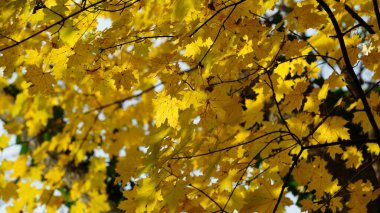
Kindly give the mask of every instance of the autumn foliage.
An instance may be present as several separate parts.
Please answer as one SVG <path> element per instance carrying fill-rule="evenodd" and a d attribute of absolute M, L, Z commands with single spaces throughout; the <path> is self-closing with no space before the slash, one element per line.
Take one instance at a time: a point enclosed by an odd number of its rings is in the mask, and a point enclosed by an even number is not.
<path fill-rule="evenodd" d="M 380 126 L 380 15 L 377 1 L 289 0 L 59 0 L 2 0 L 0 7 L 0 116 L 4 130 L 0 136 L 0 199 L 8 212 L 32 212 L 36 209 L 49 212 L 65 209 L 74 212 L 282 212 L 286 206 L 295 205 L 307 212 L 380 212 L 380 163 L 379 158 Z M 289 192 L 296 196 L 296 201 L 289 199 Z M 16 156 L 8 157 L 16 149 Z"/>

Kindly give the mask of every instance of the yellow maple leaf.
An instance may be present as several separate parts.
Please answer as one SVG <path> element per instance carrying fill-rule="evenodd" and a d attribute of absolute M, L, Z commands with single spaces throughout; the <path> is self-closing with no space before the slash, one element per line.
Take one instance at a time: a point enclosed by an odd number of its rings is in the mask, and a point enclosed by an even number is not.
<path fill-rule="evenodd" d="M 299 137 L 301 138 L 308 135 L 310 131 L 310 130 L 308 126 L 309 125 L 313 122 L 313 120 L 312 116 L 308 113 L 301 113 L 297 115 L 286 120 L 291 131 Z"/>
<path fill-rule="evenodd" d="M 209 36 L 206 40 L 202 40 L 202 38 L 201 37 L 197 37 L 199 38 L 195 41 L 187 45 L 185 51 L 183 55 L 186 57 L 191 57 L 189 58 L 195 59 L 201 52 L 201 48 L 209 48 L 212 44 L 213 43 L 210 37 Z"/>
<path fill-rule="evenodd" d="M 138 189 L 134 189 L 131 191 L 125 191 L 124 196 L 128 199 L 120 203 L 119 208 L 122 209 L 130 209 L 135 212 L 152 212 L 155 210 L 156 206 L 159 202 L 163 201 L 163 196 L 162 198 L 161 190 L 156 190 L 156 183 L 153 179 L 148 177 L 143 179 L 141 184 L 137 185 Z"/>
<path fill-rule="evenodd" d="M 180 108 L 182 110 L 184 110 L 192 106 L 196 109 L 205 104 L 205 103 L 207 99 L 207 95 L 205 92 L 201 91 L 183 91 L 179 93 L 184 96 L 180 102 L 181 103 Z"/>
<path fill-rule="evenodd" d="M 0 186 L 0 198 L 6 202 L 7 202 L 12 198 L 16 198 L 17 196 L 17 190 L 18 188 L 15 182 L 8 182 L 4 188 L 1 188 Z"/>
<path fill-rule="evenodd" d="M 367 212 L 367 205 L 372 199 L 373 187 L 371 183 L 369 182 L 363 182 L 363 180 L 359 180 L 354 183 L 350 183 L 347 188 L 350 193 L 350 198 L 348 202 L 347 201 L 347 205 L 351 210 L 353 212 Z"/>
<path fill-rule="evenodd" d="M 326 81 L 330 86 L 333 89 L 338 87 L 342 87 L 346 85 L 347 84 L 344 80 L 343 74 L 339 75 L 334 72 L 333 72 Z"/>
<path fill-rule="evenodd" d="M 252 52 L 253 52 L 253 48 L 252 47 L 253 45 L 252 40 L 248 40 L 250 41 L 247 41 L 243 48 L 238 52 L 238 56 L 243 56 L 243 57 L 248 54 Z"/>
<path fill-rule="evenodd" d="M 44 60 L 45 70 L 50 72 L 54 74 L 54 76 L 58 79 L 62 79 L 62 78 L 67 70 L 67 63 L 69 59 L 69 56 L 73 55 L 75 52 L 68 46 L 64 46 L 62 47 L 57 49 L 53 48 Z"/>
<path fill-rule="evenodd" d="M 246 120 L 245 127 L 249 128 L 253 126 L 256 122 L 260 122 L 262 119 L 264 115 L 263 109 L 265 98 L 263 91 L 263 88 L 257 88 L 259 89 L 255 89 L 255 93 L 257 93 L 258 94 L 255 100 L 246 99 L 245 102 L 247 108 L 248 109 L 243 112 L 243 118 L 245 122 Z"/>
<path fill-rule="evenodd" d="M 14 162 L 13 169 L 14 170 L 11 176 L 11 178 L 15 178 L 22 177 L 26 172 L 28 168 L 28 167 L 27 163 L 28 159 L 26 155 L 22 155 Z"/>
<path fill-rule="evenodd" d="M 226 191 L 231 192 L 233 187 L 233 182 L 238 178 L 238 174 L 239 170 L 237 169 L 232 169 L 228 171 L 228 175 L 220 182 L 220 186 L 222 190 L 228 190 Z"/>
<path fill-rule="evenodd" d="M 155 111 L 156 126 L 159 127 L 167 120 L 170 127 L 176 127 L 178 123 L 179 113 L 179 108 L 182 104 L 175 98 L 173 98 L 169 95 L 165 95 L 161 93 L 161 95 L 159 95 L 157 99 L 153 100 L 154 111 Z"/>
<path fill-rule="evenodd" d="M 196 4 L 194 3 L 197 3 L 193 0 L 174 0 L 173 4 L 171 5 L 173 8 L 172 20 L 182 20 L 187 14 L 193 10 Z"/>
<path fill-rule="evenodd" d="M 184 181 L 180 181 L 176 183 L 176 184 L 167 196 L 165 196 L 165 201 L 167 202 L 170 212 L 176 212 L 177 208 L 179 204 L 179 201 L 183 199 L 186 195 L 185 194 L 186 184 Z"/>
<path fill-rule="evenodd" d="M 319 91 L 318 96 L 318 100 L 323 100 L 327 98 L 328 91 L 329 87 L 329 84 L 328 83 L 324 83 L 322 87 Z"/>
<path fill-rule="evenodd" d="M 186 57 L 188 57 L 194 59 L 201 53 L 201 49 L 200 48 L 196 42 L 192 42 L 194 43 L 191 43 L 187 45 L 186 44 L 186 48 L 185 51 L 183 55 Z"/>
<path fill-rule="evenodd" d="M 89 193 L 90 199 L 90 203 L 88 204 L 88 208 L 89 212 L 99 213 L 104 212 L 108 212 L 110 209 L 110 207 L 107 201 L 107 195 L 105 194 L 101 194 L 98 192 L 94 190 L 93 190 Z"/>
<path fill-rule="evenodd" d="M 8 143 L 11 137 L 7 135 L 3 134 L 0 136 L 0 150 L 1 150 L 7 147 L 8 145 Z"/>
<path fill-rule="evenodd" d="M 329 118 L 315 131 L 315 137 L 318 142 L 322 143 L 331 142 L 335 142 L 339 139 L 347 140 L 351 138 L 348 132 L 348 128 L 344 127 L 344 126 L 347 122 L 347 121 L 340 117 L 336 116 L 333 116 Z"/>
<path fill-rule="evenodd" d="M 116 67 L 113 67 L 111 72 L 113 73 L 112 77 L 115 81 L 115 85 L 118 90 L 120 90 L 123 86 L 124 90 L 130 90 L 133 85 L 137 83 L 137 80 L 133 70 L 127 69 L 121 69 L 120 67 L 114 66 Z"/>
<path fill-rule="evenodd" d="M 346 160 L 346 167 L 349 168 L 359 168 L 359 167 L 364 159 L 362 153 L 355 147 L 351 146 L 346 148 L 346 151 L 343 152 L 342 160 Z"/>
<path fill-rule="evenodd" d="M 27 81 L 31 83 L 28 89 L 31 94 L 35 94 L 38 93 L 47 94 L 51 93 L 53 90 L 53 85 L 55 82 L 54 77 L 49 73 L 43 72 L 42 70 L 35 66 L 30 66 L 27 68 L 27 72 L 24 77 Z"/>
<path fill-rule="evenodd" d="M 281 190 L 281 186 L 279 185 L 272 185 L 266 181 L 261 181 L 258 189 L 256 189 L 247 193 L 245 200 L 247 204 L 240 210 L 243 212 L 255 212 L 266 213 L 273 212 L 273 210 L 275 206 L 279 196 Z M 284 207 L 292 204 L 292 201 L 288 198 L 283 196 L 279 204 L 278 212 L 284 212 Z"/>
<path fill-rule="evenodd" d="M 366 143 L 367 148 L 368 146 L 368 151 L 373 154 L 378 155 L 379 155 L 380 151 L 380 148 L 378 144 L 376 143 Z"/>
<path fill-rule="evenodd" d="M 47 179 L 47 183 L 50 185 L 52 185 L 59 184 L 65 172 L 60 167 L 56 166 L 51 169 L 45 174 L 45 178 Z"/>

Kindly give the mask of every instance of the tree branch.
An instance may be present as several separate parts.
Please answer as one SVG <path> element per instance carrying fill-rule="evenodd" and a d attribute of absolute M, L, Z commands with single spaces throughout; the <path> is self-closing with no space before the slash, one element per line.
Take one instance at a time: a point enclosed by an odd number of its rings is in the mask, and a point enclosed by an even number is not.
<path fill-rule="evenodd" d="M 286 186 L 288 183 L 290 179 L 291 174 L 295 167 L 301 155 L 304 150 L 304 148 L 301 148 L 300 152 L 298 153 L 291 166 L 286 176 L 285 177 L 284 182 L 281 189 L 280 193 L 275 205 L 274 210 L 273 208 L 273 213 L 276 213 L 277 209 L 278 208 L 283 195 L 285 190 Z"/>
<path fill-rule="evenodd" d="M 302 148 L 307 149 L 314 149 L 327 147 L 339 145 L 344 146 L 361 145 L 365 144 L 366 143 L 377 143 L 377 140 L 375 139 L 369 139 L 365 141 L 359 140 L 344 140 L 336 142 L 313 145 L 305 146 Z"/>
<path fill-rule="evenodd" d="M 220 212 L 225 212 L 221 206 L 220 205 L 220 204 L 215 201 L 215 200 L 202 190 L 196 187 L 190 183 L 189 186 L 192 187 L 204 195 L 211 201 L 216 205 L 218 206 L 218 208 L 222 211 Z"/>
<path fill-rule="evenodd" d="M 374 9 L 376 16 L 378 27 L 380 31 L 380 13 L 378 4 L 377 0 L 372 0 L 374 8 Z"/>
<path fill-rule="evenodd" d="M 192 158 L 204 156 L 220 152 L 225 151 L 227 151 L 233 148 L 234 148 L 248 144 L 272 134 L 277 133 L 284 133 L 287 135 L 289 135 L 289 132 L 285 131 L 273 131 L 275 132 L 270 132 L 260 136 L 248 141 L 234 145 L 223 148 L 208 152 L 195 155 L 190 156 L 174 157 L 170 158 L 173 159 L 190 159 Z M 278 136 L 281 137 L 285 135 L 283 135 Z"/>
<path fill-rule="evenodd" d="M 224 7 L 218 10 L 209 18 L 193 31 L 194 32 L 190 34 L 189 37 L 191 37 L 195 34 L 204 26 L 210 21 L 217 15 L 224 10 L 230 7 L 235 7 L 239 4 L 245 1 L 246 0 L 242 0 L 238 1 L 238 2 L 227 5 Z"/>
<path fill-rule="evenodd" d="M 121 43 L 113 45 L 108 47 L 102 48 L 100 49 L 101 51 L 102 52 L 108 49 L 114 48 L 116 47 L 120 47 L 124 45 L 137 42 L 146 40 L 147 39 L 167 38 L 172 38 L 175 36 L 165 35 L 158 35 L 156 36 L 145 36 L 139 37 L 141 36 L 135 36 L 137 37 L 136 39 Z"/>
<path fill-rule="evenodd" d="M 287 122 L 284 118 L 280 109 L 278 101 L 276 99 L 276 94 L 274 88 L 273 83 L 271 79 L 270 75 L 266 69 L 266 73 L 267 73 L 271 86 L 270 84 L 270 88 L 272 91 L 272 95 L 275 102 L 278 113 L 280 117 L 280 118 L 284 124 L 289 133 L 297 143 L 301 146 L 302 146 L 301 142 L 297 136 L 292 133 L 287 123 Z"/>
<path fill-rule="evenodd" d="M 366 23 L 361 17 L 346 4 L 344 4 L 344 7 L 347 12 L 355 19 L 359 22 L 359 25 L 364 27 L 370 34 L 375 34 L 375 32 L 371 27 L 371 26 Z M 377 0 L 373 0 L 375 1 Z"/>
<path fill-rule="evenodd" d="M 61 19 L 62 20 L 58 21 L 51 25 L 31 35 L 9 46 L 4 47 L 0 48 L 0 52 L 14 47 L 27 41 L 31 39 L 53 27 L 64 23 L 67 20 L 95 6 L 107 1 L 108 0 L 101 0 L 97 2 L 86 7 L 85 7 L 78 11 L 73 13 L 66 17 Z"/>
<path fill-rule="evenodd" d="M 198 63 L 199 64 L 203 66 L 202 63 L 205 58 L 211 50 L 215 44 L 220 35 L 221 32 L 224 27 L 225 22 L 227 21 L 232 14 L 236 8 L 237 4 L 236 6 L 236 3 L 230 12 L 224 20 L 219 28 L 219 29 L 215 38 L 214 38 L 213 42 L 210 47 L 209 47 L 204 55 Z"/>
<path fill-rule="evenodd" d="M 120 104 L 128 100 L 139 97 L 144 94 L 150 91 L 163 84 L 163 82 L 160 82 L 162 83 L 153 86 L 135 95 L 131 96 L 129 96 L 125 98 L 103 105 L 100 106 L 90 110 L 84 113 L 85 114 L 87 114 L 97 110 L 101 110 L 105 108 L 109 107 L 113 105 Z"/>
<path fill-rule="evenodd" d="M 344 36 L 341 31 L 338 23 L 333 13 L 327 4 L 322 0 L 317 0 L 317 1 L 327 13 L 332 23 L 337 34 L 337 38 L 338 38 L 341 49 L 342 54 L 344 59 L 347 70 L 347 73 L 349 77 L 353 80 L 354 86 L 355 87 L 360 98 L 363 104 L 364 108 L 365 111 L 377 138 L 377 143 L 379 143 L 380 145 L 380 131 L 375 120 L 370 107 L 367 101 L 365 94 L 357 77 L 355 73 L 349 58 L 348 53 L 343 36 Z"/>
<path fill-rule="evenodd" d="M 263 152 L 276 138 L 268 142 L 264 147 L 260 149 L 258 153 L 253 157 L 245 168 L 244 171 L 237 182 L 230 194 L 222 210 L 224 211 L 233 195 L 236 189 L 240 184 L 240 183 L 242 180 L 248 169 L 251 165 L 251 164 L 256 158 L 260 156 L 261 152 Z"/>

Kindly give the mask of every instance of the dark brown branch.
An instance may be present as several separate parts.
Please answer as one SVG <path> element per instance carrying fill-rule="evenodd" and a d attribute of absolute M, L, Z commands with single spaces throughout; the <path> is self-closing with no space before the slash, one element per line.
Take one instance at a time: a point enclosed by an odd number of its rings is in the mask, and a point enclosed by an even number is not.
<path fill-rule="evenodd" d="M 371 26 L 366 23 L 361 17 L 346 4 L 344 6 L 346 11 L 355 19 L 359 22 L 359 25 L 364 27 L 370 34 L 375 34 L 375 32 L 371 27 Z"/>
<path fill-rule="evenodd" d="M 267 157 L 260 159 L 263 161 L 267 160 L 268 159 L 272 158 L 281 153 L 288 150 L 293 148 L 299 144 L 295 143 L 283 149 L 279 150 L 271 154 L 270 153 Z M 290 141 L 288 140 L 282 140 L 285 141 Z M 271 151 L 273 152 L 273 150 Z"/>
<path fill-rule="evenodd" d="M 366 91 L 365 95 L 368 95 L 373 89 L 378 87 L 380 85 L 380 81 L 378 81 L 378 82 L 374 84 L 371 88 Z"/>
<path fill-rule="evenodd" d="M 209 47 L 204 55 L 201 59 L 198 64 L 200 64 L 201 65 L 203 61 L 208 54 L 211 50 L 215 44 L 220 35 L 221 32 L 224 27 L 225 23 L 229 18 L 232 14 L 236 8 L 236 3 L 233 8 L 228 15 L 224 20 L 219 28 L 219 29 L 216 36 L 213 41 L 213 42 L 210 47 Z"/>
<path fill-rule="evenodd" d="M 218 10 L 209 18 L 193 31 L 194 32 L 190 34 L 189 37 L 191 37 L 195 34 L 204 26 L 210 21 L 217 15 L 221 12 L 230 7 L 235 7 L 239 4 L 245 1 L 246 0 L 242 0 L 238 1 L 238 2 L 227 5 L 224 7 Z"/>
<path fill-rule="evenodd" d="M 229 196 L 222 210 L 224 211 L 228 204 L 234 193 L 234 192 L 239 185 L 242 180 L 248 169 L 251 165 L 251 164 L 256 158 L 260 156 L 260 155 L 273 141 L 277 139 L 277 138 L 270 140 L 263 148 L 262 147 L 259 151 L 249 162 L 247 166 L 245 168 L 242 174 L 234 187 Z"/>
<path fill-rule="evenodd" d="M 327 4 L 322 0 L 317 0 L 317 1 L 327 13 L 333 25 L 337 35 L 341 49 L 342 54 L 344 59 L 347 70 L 347 73 L 349 77 L 353 80 L 354 88 L 356 88 L 358 94 L 363 104 L 364 108 L 365 111 L 373 129 L 378 142 L 380 145 L 380 131 L 372 113 L 364 92 L 351 64 L 348 53 L 343 36 L 344 36 L 341 31 L 338 23 L 333 13 Z"/>
<path fill-rule="evenodd" d="M 301 146 L 302 146 L 301 142 L 297 136 L 292 133 L 288 125 L 286 120 L 284 118 L 280 109 L 280 107 L 278 101 L 276 99 L 276 95 L 271 77 L 268 71 L 268 69 L 266 72 L 269 80 L 270 82 L 270 88 L 272 92 L 273 99 L 276 105 L 277 110 L 281 120 L 284 124 L 289 133 L 297 143 Z"/>
<path fill-rule="evenodd" d="M 0 37 L 1 36 L 10 40 L 13 42 L 18 43 L 18 41 L 16 41 L 16 40 L 12 38 L 7 36 L 0 33 Z"/>
<path fill-rule="evenodd" d="M 85 114 L 86 114 L 99 110 L 101 110 L 108 107 L 115 105 L 120 104 L 128 100 L 139 97 L 144 94 L 150 91 L 163 84 L 164 83 L 160 83 L 160 84 L 155 85 L 135 95 L 131 96 L 129 96 L 125 98 L 103 105 L 100 106 L 90 110 L 84 113 Z"/>
<path fill-rule="evenodd" d="M 216 205 L 217 205 L 221 212 L 225 212 L 223 209 L 215 200 L 202 190 L 198 188 L 191 184 L 188 185 L 191 187 L 192 187 L 204 195 L 211 201 Z"/>
<path fill-rule="evenodd" d="M 306 42 L 307 42 L 308 46 L 312 48 L 314 52 L 321 56 L 323 61 L 335 72 L 337 73 L 336 69 L 329 63 L 327 59 L 332 59 L 329 56 L 320 54 L 318 50 L 308 41 L 305 38 L 291 30 L 290 29 L 290 33 L 296 36 L 300 39 Z M 337 64 L 339 62 L 341 58 L 340 59 L 336 59 L 334 58 Z"/>
<path fill-rule="evenodd" d="M 377 0 L 372 0 L 373 4 L 376 17 L 379 30 L 380 30 L 380 13 L 378 4 Z"/>
<path fill-rule="evenodd" d="M 243 77 L 237 79 L 231 80 L 223 80 L 219 78 L 220 82 L 218 82 L 207 84 L 211 87 L 216 86 L 221 84 L 230 83 L 234 83 L 238 82 L 242 84 L 241 80 L 249 80 L 249 77 L 257 73 L 259 71 L 264 69 L 257 68 L 259 69 L 252 69 L 250 70 L 255 70 L 255 72 L 249 74 Z M 257 79 L 261 76 L 260 74 L 253 79 L 253 80 Z"/>
<path fill-rule="evenodd" d="M 284 182 L 281 189 L 279 196 L 276 202 L 275 206 L 273 210 L 273 213 L 276 213 L 278 207 L 280 203 L 284 193 L 286 186 L 288 183 L 290 179 L 291 174 L 295 167 L 301 155 L 304 150 L 302 147 L 300 151 L 298 154 L 295 159 L 294 159 L 292 164 L 288 172 L 285 177 Z"/>
<path fill-rule="evenodd" d="M 258 174 L 251 178 L 251 179 L 245 181 L 249 184 L 251 183 L 251 182 L 259 177 L 264 173 L 269 170 L 270 167 L 269 167 L 265 169 Z"/>
<path fill-rule="evenodd" d="M 41 30 L 21 40 L 16 43 L 9 46 L 3 47 L 0 50 L 1 51 L 3 51 L 12 48 L 29 40 L 46 31 L 58 25 L 62 25 L 65 21 L 95 6 L 107 1 L 108 0 L 101 0 L 97 2 L 86 7 L 85 7 L 78 11 L 73 13 L 68 16 Z"/>
<path fill-rule="evenodd" d="M 204 156 L 220 152 L 225 151 L 227 151 L 233 148 L 234 148 L 248 144 L 253 142 L 257 140 L 272 134 L 277 133 L 284 133 L 287 135 L 290 133 L 286 131 L 273 131 L 275 132 L 270 132 L 260 136 L 248 141 L 244 142 L 231 146 L 230 146 L 216 150 L 208 152 L 195 155 L 190 156 L 174 157 L 170 158 L 173 159 L 187 159 Z M 285 135 L 280 135 L 283 136 Z"/>
<path fill-rule="evenodd" d="M 309 55 L 298 55 L 300 56 L 296 56 L 289 58 L 285 59 L 284 61 L 278 62 L 278 65 L 286 62 L 291 62 L 293 60 L 300 58 L 305 58 L 311 56 Z M 333 60 L 337 62 L 341 61 L 340 60 L 336 58 L 329 56 L 322 55 L 318 53 L 313 53 L 313 56 L 322 58 L 323 60 L 323 58 Z M 326 63 L 328 63 L 327 61 Z"/>
<path fill-rule="evenodd" d="M 377 142 L 376 139 L 369 139 L 364 141 L 360 140 L 344 140 L 336 142 L 328 143 L 319 144 L 315 145 L 305 146 L 302 148 L 307 149 L 313 149 L 322 148 L 339 145 L 344 146 L 362 145 L 366 143 L 375 143 Z"/>
<path fill-rule="evenodd" d="M 115 44 L 115 45 L 103 48 L 101 48 L 101 52 L 105 51 L 105 50 L 113 48 L 120 47 L 127 44 L 134 43 L 135 43 L 146 40 L 147 39 L 165 38 L 172 38 L 175 36 L 165 35 L 158 35 L 156 36 L 141 36 L 143 37 L 136 36 L 137 38 L 133 40 L 117 44 Z"/>
<path fill-rule="evenodd" d="M 121 11 L 121 13 L 127 8 L 134 5 L 136 3 L 140 1 L 141 0 L 137 0 L 131 3 L 129 3 L 130 1 L 128 2 L 129 4 L 124 3 L 122 7 L 121 8 L 113 9 L 104 9 L 97 7 L 94 9 L 100 10 L 98 11 L 111 12 L 117 12 Z M 115 6 L 121 6 L 119 5 L 112 5 Z"/>

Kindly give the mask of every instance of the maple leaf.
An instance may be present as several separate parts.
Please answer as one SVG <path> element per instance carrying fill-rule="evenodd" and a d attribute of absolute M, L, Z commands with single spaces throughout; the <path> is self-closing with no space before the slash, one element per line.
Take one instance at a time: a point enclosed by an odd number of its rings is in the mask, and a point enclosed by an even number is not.
<path fill-rule="evenodd" d="M 344 160 L 348 160 L 346 162 L 346 167 L 351 168 L 353 167 L 357 169 L 361 164 L 364 159 L 363 158 L 362 153 L 358 151 L 356 147 L 354 147 L 350 146 L 352 147 L 347 147 L 346 152 L 344 152 L 342 157 Z"/>
<path fill-rule="evenodd" d="M 114 73 L 112 78 L 115 80 L 115 84 L 117 89 L 121 89 L 123 86 L 124 90 L 130 90 L 131 87 L 137 83 L 137 80 L 132 70 L 122 70 L 122 69 L 118 67 L 114 67 L 112 70 L 113 74 Z"/>
<path fill-rule="evenodd" d="M 380 191 L 365 179 L 368 173 L 376 173 L 375 169 L 364 164 L 379 154 L 379 141 L 380 103 L 378 87 L 380 38 L 373 23 L 377 18 L 371 1 L 286 1 L 283 5 L 274 0 L 246 1 L 193 0 L 155 1 L 74 1 L 70 5 L 67 0 L 12 1 L 0 3 L 0 132 L 3 125 L 5 132 L 0 135 L 0 196 L 8 205 L 6 212 L 39 212 L 41 205 L 48 212 L 56 212 L 67 207 L 73 212 L 106 212 L 110 211 L 153 212 L 234 212 L 284 212 L 285 206 L 293 204 L 285 195 L 289 190 L 298 196 L 300 208 L 307 211 L 375 211 L 369 202 L 378 203 Z M 351 98 L 351 82 L 356 82 L 357 97 Z M 355 180 L 347 182 L 347 173 L 351 173 Z"/>
<path fill-rule="evenodd" d="M 226 177 L 220 182 L 221 188 L 221 189 L 226 190 L 230 192 L 231 191 L 233 187 L 233 183 L 236 178 L 237 180 L 238 175 L 238 171 L 237 169 L 233 169 L 229 171 L 227 177 Z"/>
<path fill-rule="evenodd" d="M 178 123 L 179 114 L 178 112 L 180 104 L 180 102 L 175 98 L 168 96 L 160 95 L 157 99 L 153 100 L 153 105 L 155 110 L 156 126 L 159 127 L 167 120 L 170 127 L 176 127 Z"/>
<path fill-rule="evenodd" d="M 366 146 L 368 147 L 368 151 L 373 154 L 378 155 L 380 154 L 380 148 L 378 144 L 374 143 L 367 143 Z"/>
<path fill-rule="evenodd" d="M 337 179 L 333 180 L 333 175 L 329 174 L 326 168 L 327 163 L 322 158 L 318 157 L 313 161 L 312 168 L 309 170 L 311 174 L 311 182 L 308 184 L 309 190 L 316 190 L 316 195 L 319 199 L 320 198 L 326 193 L 334 194 L 335 192 L 339 190 L 338 181 Z"/>
<path fill-rule="evenodd" d="M 258 189 L 256 190 L 251 191 L 247 194 L 245 198 L 247 205 L 245 205 L 242 209 L 243 212 L 272 212 L 274 207 L 276 204 L 281 189 L 282 188 L 277 185 L 272 185 L 266 181 L 261 181 Z M 292 202 L 289 198 L 285 197 L 280 201 L 280 209 L 283 209 L 284 207 L 292 204 Z"/>
<path fill-rule="evenodd" d="M 348 190 L 352 193 L 348 202 L 348 206 L 351 210 L 355 211 L 362 210 L 366 211 L 367 209 L 367 204 L 371 201 L 372 197 L 373 187 L 371 183 L 369 182 L 363 182 L 363 180 L 359 180 L 354 183 L 350 183 L 348 187 Z"/>
<path fill-rule="evenodd" d="M 165 197 L 165 201 L 168 204 L 170 212 L 175 212 L 177 208 L 179 205 L 179 201 L 183 199 L 186 195 L 185 194 L 186 184 L 184 181 L 181 181 L 177 182 L 169 194 Z"/>
<path fill-rule="evenodd" d="M 27 72 L 25 75 L 25 79 L 32 84 L 30 86 L 28 89 L 29 90 L 31 94 L 41 93 L 44 94 L 48 94 L 52 92 L 53 92 L 53 85 L 55 82 L 54 78 L 50 73 L 46 73 L 44 72 L 36 66 L 30 66 L 27 68 Z"/>
<path fill-rule="evenodd" d="M 12 198 L 17 198 L 17 192 L 18 186 L 13 182 L 9 182 L 3 189 L 1 186 L 0 190 L 1 194 L 1 199 L 5 201 L 6 202 L 10 200 Z"/>
<path fill-rule="evenodd" d="M 0 150 L 1 150 L 7 147 L 8 145 L 9 139 L 10 141 L 10 136 L 3 134 L 0 136 Z"/>
<path fill-rule="evenodd" d="M 157 204 L 163 200 L 163 198 L 161 194 L 161 190 L 157 191 L 156 191 L 155 187 L 156 187 L 154 180 L 150 178 L 145 178 L 145 180 L 144 178 L 141 186 L 140 186 L 138 191 L 134 190 L 125 192 L 125 196 L 129 199 L 125 201 L 123 201 L 120 205 L 120 207 L 128 208 L 128 206 L 133 208 L 138 212 L 153 212 L 156 207 Z"/>
<path fill-rule="evenodd" d="M 348 128 L 344 127 L 344 125 L 348 122 L 343 119 L 343 118 L 337 116 L 334 116 L 327 118 L 325 122 L 315 131 L 316 140 L 320 142 L 321 143 L 330 142 L 334 142 L 340 139 L 346 140 L 350 139 L 350 136 L 348 132 Z"/>

